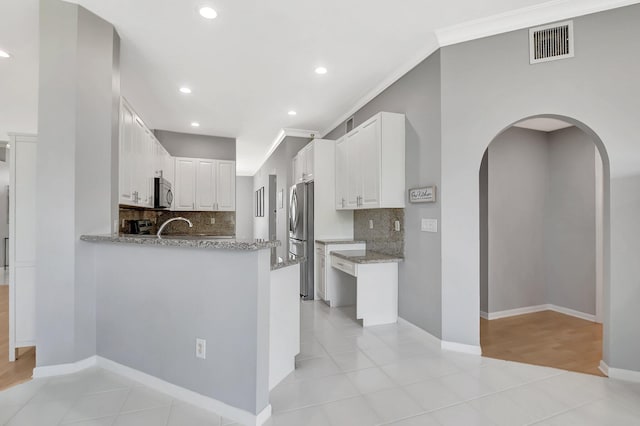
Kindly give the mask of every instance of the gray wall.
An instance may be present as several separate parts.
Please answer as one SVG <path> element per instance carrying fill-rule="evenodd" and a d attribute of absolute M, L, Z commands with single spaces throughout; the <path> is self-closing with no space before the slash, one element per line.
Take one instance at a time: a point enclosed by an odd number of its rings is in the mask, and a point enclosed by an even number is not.
<path fill-rule="evenodd" d="M 191 134 L 175 132 L 163 130 L 154 130 L 154 134 L 171 155 L 177 157 L 203 158 L 225 160 L 236 160 L 236 142 L 235 138 Z"/>
<path fill-rule="evenodd" d="M 574 127 L 549 133 L 512 127 L 501 134 L 490 144 L 480 170 L 481 223 L 480 228 L 481 244 L 486 243 L 485 250 L 481 250 L 480 311 L 492 313 L 518 308 L 549 304 L 595 315 L 596 292 L 595 189 L 595 148 L 593 140 L 585 133 Z M 487 212 L 483 217 L 482 200 L 487 198 Z M 483 237 L 483 228 L 487 231 L 486 242 Z M 488 177 L 483 187 L 483 174 Z"/>
<path fill-rule="evenodd" d="M 248 176 L 236 176 L 236 238 L 241 239 L 252 239 L 253 237 L 254 196 L 253 185 L 253 178 Z"/>
<path fill-rule="evenodd" d="M 574 127 L 550 133 L 548 146 L 549 172 L 549 186 L 546 213 L 545 240 L 547 297 L 548 303 L 595 315 L 596 295 L 596 182 L 595 170 L 596 150 L 593 142 L 584 132 Z"/>
<path fill-rule="evenodd" d="M 113 97 L 119 96 L 119 88 L 115 84 L 119 71 L 115 53 L 119 48 L 119 38 L 111 25 L 79 6 L 55 0 L 40 0 L 40 61 L 37 198 L 38 202 L 37 221 L 36 311 L 37 365 L 42 366 L 73 362 L 95 354 L 95 288 L 93 284 L 93 272 L 87 261 L 87 252 L 79 245 L 78 236 L 87 233 L 109 233 L 117 215 L 117 204 L 114 205 L 113 188 L 117 188 L 117 167 L 112 156 L 117 135 L 113 133 L 118 116 Z"/>
<path fill-rule="evenodd" d="M 636 50 L 636 42 L 640 37 L 640 6 L 636 5 L 574 19 L 576 58 L 534 65 L 529 65 L 527 29 L 441 48 L 442 72 L 442 205 L 443 335 L 444 340 L 471 345 L 479 345 L 479 208 L 478 173 L 483 154 L 490 141 L 505 128 L 525 118 L 543 114 L 564 117 L 596 138 L 604 163 L 604 224 L 605 265 L 604 359 L 611 367 L 640 370 L 640 327 L 640 312 L 630 300 L 640 300 L 640 287 L 637 282 L 640 271 L 640 263 L 635 260 L 640 252 L 640 225 L 637 219 L 640 213 L 640 146 L 637 142 L 640 126 L 634 112 L 639 109 L 640 85 L 635 77 L 640 73 L 640 56 L 627 53 Z"/>
<path fill-rule="evenodd" d="M 406 115 L 406 187 L 410 188 L 428 185 L 440 185 L 441 92 L 440 83 L 440 52 L 436 52 L 355 113 L 354 119 L 356 127 L 380 111 L 402 113 Z M 401 317 L 423 328 L 435 336 L 441 337 L 441 258 L 440 253 L 441 233 L 428 233 L 420 232 L 422 218 L 441 219 L 441 202 L 430 204 L 407 204 L 405 210 L 405 261 L 399 265 L 399 313 Z M 337 139 L 346 133 L 343 124 L 324 137 L 328 139 Z M 447 195 L 438 189 L 438 197 Z"/>
<path fill-rule="evenodd" d="M 269 250 L 243 251 L 87 243 L 81 242 L 85 249 L 93 249 L 90 264 L 95 266 L 97 287 L 97 354 L 108 359 L 254 414 L 263 410 L 269 403 L 268 381 L 269 371 L 269 311 L 270 277 Z M 194 353 L 196 337 L 207 340 L 206 359 L 197 359 Z"/>
<path fill-rule="evenodd" d="M 547 202 L 546 196 L 549 184 L 548 149 L 548 137 L 546 133 L 527 129 L 511 128 L 499 136 L 489 145 L 488 152 L 488 313 L 548 303 L 546 296 L 545 228 L 547 216 L 546 210 Z"/>
<path fill-rule="evenodd" d="M 269 175 L 276 175 L 276 195 L 279 191 L 283 191 L 283 209 L 276 208 L 276 221 L 277 239 L 281 241 L 281 246 L 276 249 L 276 255 L 284 259 L 288 258 L 288 222 L 289 200 L 289 189 L 293 181 L 291 162 L 294 156 L 306 145 L 311 141 L 308 138 L 286 137 L 267 160 L 256 173 L 253 178 L 253 190 L 255 191 L 262 187 L 265 187 L 265 217 L 254 217 L 254 238 L 269 239 L 269 212 L 273 209 L 269 205 Z"/>

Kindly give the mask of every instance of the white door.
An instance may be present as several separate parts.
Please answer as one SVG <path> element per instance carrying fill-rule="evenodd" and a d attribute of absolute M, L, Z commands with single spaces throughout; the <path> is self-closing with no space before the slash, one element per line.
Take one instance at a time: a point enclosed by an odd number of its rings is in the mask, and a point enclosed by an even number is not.
<path fill-rule="evenodd" d="M 214 206 L 216 198 L 215 175 L 215 160 L 196 159 L 196 181 L 195 186 L 196 190 L 195 203 L 195 210 L 200 211 L 211 211 L 215 209 Z"/>
<path fill-rule="evenodd" d="M 355 130 L 346 136 L 346 147 L 347 159 L 346 163 L 347 171 L 347 187 L 346 208 L 351 209 L 355 209 L 359 207 L 362 187 L 362 180 L 361 171 L 363 163 L 360 157 L 360 130 Z"/>
<path fill-rule="evenodd" d="M 191 211 L 195 210 L 196 181 L 196 169 L 195 160 L 187 158 L 175 158 L 175 174 L 176 180 L 175 187 L 174 206 L 175 210 Z"/>
<path fill-rule="evenodd" d="M 15 361 L 15 347 L 35 346 L 36 333 L 35 326 L 35 297 L 36 287 L 35 278 L 36 256 L 36 231 L 35 227 L 36 203 L 36 180 L 37 170 L 36 166 L 37 150 L 36 136 L 23 135 L 10 135 L 11 139 L 10 160 L 9 243 L 9 361 Z"/>
<path fill-rule="evenodd" d="M 381 162 L 380 155 L 381 148 L 380 147 L 380 121 L 376 118 L 361 127 L 359 142 L 359 154 L 360 160 L 363 166 L 361 170 L 362 177 L 360 207 L 363 208 L 372 208 L 379 207 L 380 201 L 380 166 Z"/>
<path fill-rule="evenodd" d="M 347 208 L 347 187 L 348 183 L 347 174 L 347 152 L 346 137 L 343 137 L 336 142 L 335 166 L 336 180 L 335 192 L 336 198 L 336 209 L 341 210 Z"/>
<path fill-rule="evenodd" d="M 219 160 L 217 166 L 217 177 L 216 181 L 217 187 L 217 200 L 215 209 L 221 211 L 235 211 L 235 199 L 236 195 L 235 186 L 236 177 L 235 166 L 235 161 L 231 161 Z"/>
<path fill-rule="evenodd" d="M 134 203 L 133 194 L 134 167 L 135 155 L 134 148 L 135 116 L 134 112 L 130 109 L 126 103 L 122 102 L 121 105 L 119 152 L 119 203 L 130 205 Z"/>

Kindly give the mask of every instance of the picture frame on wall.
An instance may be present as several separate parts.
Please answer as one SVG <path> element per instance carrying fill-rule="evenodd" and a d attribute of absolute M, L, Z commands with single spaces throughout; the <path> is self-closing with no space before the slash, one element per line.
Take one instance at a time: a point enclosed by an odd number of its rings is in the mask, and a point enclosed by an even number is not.
<path fill-rule="evenodd" d="M 436 185 L 431 185 L 433 186 L 428 186 L 416 188 L 409 189 L 408 194 L 410 203 L 432 203 L 436 202 Z"/>

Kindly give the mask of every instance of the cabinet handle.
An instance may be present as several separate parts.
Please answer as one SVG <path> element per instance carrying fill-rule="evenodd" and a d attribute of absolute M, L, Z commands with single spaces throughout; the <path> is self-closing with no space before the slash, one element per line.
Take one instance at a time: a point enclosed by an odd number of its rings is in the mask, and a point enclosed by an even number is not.
<path fill-rule="evenodd" d="M 341 203 L 341 204 L 344 209 L 345 204 L 345 200 L 346 199 L 342 198 Z"/>

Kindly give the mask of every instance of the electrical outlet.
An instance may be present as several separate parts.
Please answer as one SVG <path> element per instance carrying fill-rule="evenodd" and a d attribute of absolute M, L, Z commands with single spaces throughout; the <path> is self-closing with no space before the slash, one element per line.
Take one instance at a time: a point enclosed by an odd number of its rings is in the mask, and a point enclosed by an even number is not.
<path fill-rule="evenodd" d="M 206 340 L 198 338 L 196 340 L 196 357 L 202 359 L 206 359 Z"/>
<path fill-rule="evenodd" d="M 373 222 L 374 221 L 370 219 L 369 222 L 369 229 L 373 229 L 374 227 Z"/>
<path fill-rule="evenodd" d="M 210 220 L 210 222 L 212 225 L 215 224 L 215 219 L 213 216 Z"/>
<path fill-rule="evenodd" d="M 398 220 L 397 219 L 394 223 L 394 227 L 395 231 L 400 231 L 400 221 Z"/>
<path fill-rule="evenodd" d="M 421 230 L 424 232 L 438 233 L 438 223 L 437 219 L 424 219 L 423 217 L 421 225 Z"/>

